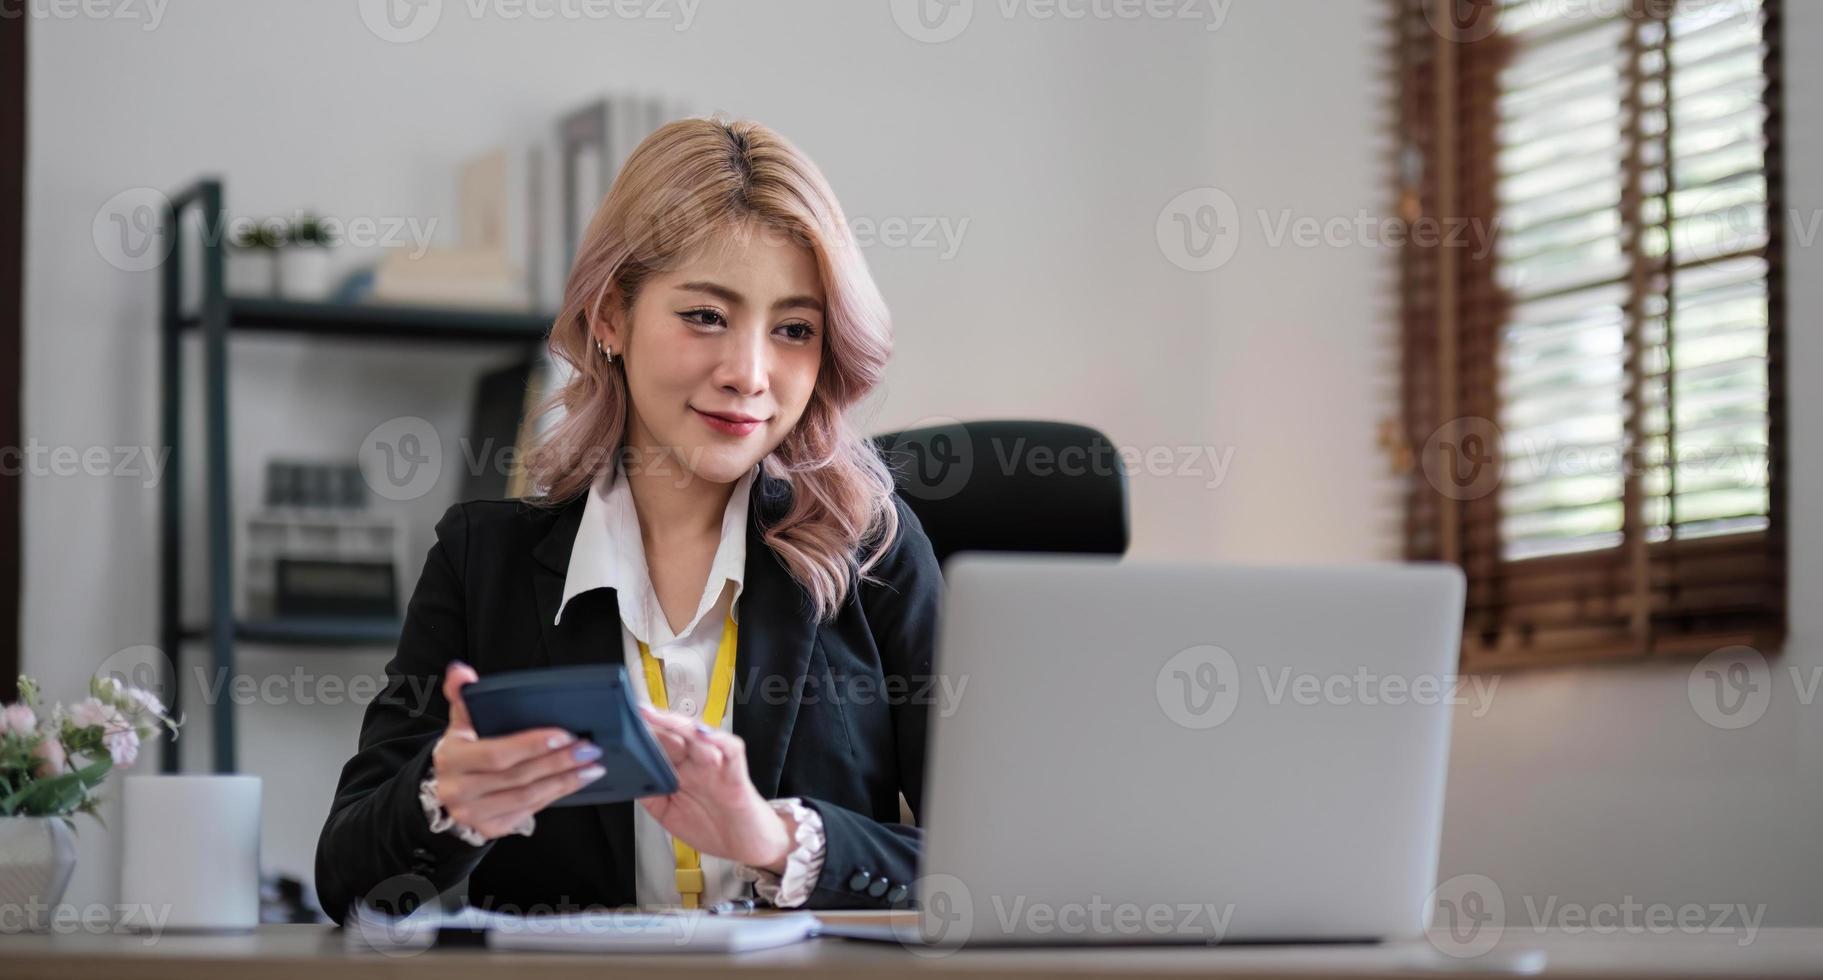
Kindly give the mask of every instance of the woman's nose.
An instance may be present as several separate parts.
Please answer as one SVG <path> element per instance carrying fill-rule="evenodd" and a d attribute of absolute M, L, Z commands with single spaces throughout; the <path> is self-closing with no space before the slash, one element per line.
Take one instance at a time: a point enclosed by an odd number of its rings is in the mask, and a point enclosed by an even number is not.
<path fill-rule="evenodd" d="M 745 395 L 754 395 L 764 390 L 769 372 L 770 349 L 767 344 L 764 327 L 728 332 L 717 380 L 719 385 Z"/>

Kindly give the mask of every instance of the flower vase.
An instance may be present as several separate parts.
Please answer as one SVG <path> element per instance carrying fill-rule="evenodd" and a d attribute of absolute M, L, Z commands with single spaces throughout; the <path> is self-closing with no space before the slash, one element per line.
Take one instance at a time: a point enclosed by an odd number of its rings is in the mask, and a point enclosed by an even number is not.
<path fill-rule="evenodd" d="M 76 847 L 73 833 L 65 820 L 59 817 L 14 817 L 0 817 L 0 933 L 39 932 L 47 930 L 72 876 L 76 862 Z"/>

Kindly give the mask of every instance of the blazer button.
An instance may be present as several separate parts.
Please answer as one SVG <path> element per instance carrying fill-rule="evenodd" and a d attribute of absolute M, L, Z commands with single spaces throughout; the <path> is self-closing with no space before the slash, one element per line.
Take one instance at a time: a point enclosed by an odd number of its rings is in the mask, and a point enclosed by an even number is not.
<path fill-rule="evenodd" d="M 868 887 L 871 880 L 871 876 L 869 872 L 864 870 L 855 872 L 848 882 L 848 886 L 852 891 L 859 892 L 865 891 Z"/>
<path fill-rule="evenodd" d="M 899 884 L 892 887 L 886 897 L 887 901 L 895 905 L 905 900 L 908 893 L 908 887 L 904 884 Z"/>
<path fill-rule="evenodd" d="M 884 895 L 888 889 L 890 884 L 889 880 L 884 875 L 882 877 L 875 879 L 867 889 L 867 893 L 872 897 L 878 898 Z"/>

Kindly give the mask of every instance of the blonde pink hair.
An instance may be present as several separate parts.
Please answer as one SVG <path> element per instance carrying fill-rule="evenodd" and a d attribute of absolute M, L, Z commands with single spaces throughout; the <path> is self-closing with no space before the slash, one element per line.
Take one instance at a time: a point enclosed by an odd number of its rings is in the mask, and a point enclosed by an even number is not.
<path fill-rule="evenodd" d="M 762 471 L 791 485 L 791 507 L 781 518 L 762 529 L 763 538 L 810 596 L 818 620 L 833 618 L 857 579 L 864 579 L 895 541 L 899 528 L 891 473 L 869 440 L 853 429 L 845 412 L 879 385 L 892 352 L 891 320 L 832 190 L 813 162 L 779 134 L 756 122 L 694 117 L 671 122 L 646 137 L 631 153 L 582 237 L 548 341 L 549 352 L 572 369 L 565 385 L 533 409 L 535 419 L 560 406 L 564 412 L 525 459 L 532 504 L 555 507 L 573 501 L 622 453 L 631 405 L 621 359 L 595 357 L 589 320 L 613 300 L 629 311 L 642 283 L 719 237 L 755 228 L 789 235 L 813 251 L 825 294 L 824 343 L 817 382 L 801 419 L 778 447 L 762 461 Z M 860 551 L 877 542 L 864 560 Z"/>

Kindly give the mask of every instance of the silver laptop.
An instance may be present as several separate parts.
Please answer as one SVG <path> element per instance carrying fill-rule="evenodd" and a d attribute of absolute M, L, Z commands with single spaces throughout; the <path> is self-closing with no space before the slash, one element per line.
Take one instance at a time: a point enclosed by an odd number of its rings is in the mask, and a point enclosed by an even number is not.
<path fill-rule="evenodd" d="M 917 941 L 930 945 L 1378 940 L 1418 936 L 1427 925 L 1437 866 L 1451 708 L 1476 696 L 1456 672 L 1466 584 L 1459 570 L 1448 565 L 1254 566 L 976 553 L 957 556 L 947 565 L 932 719 Z"/>

